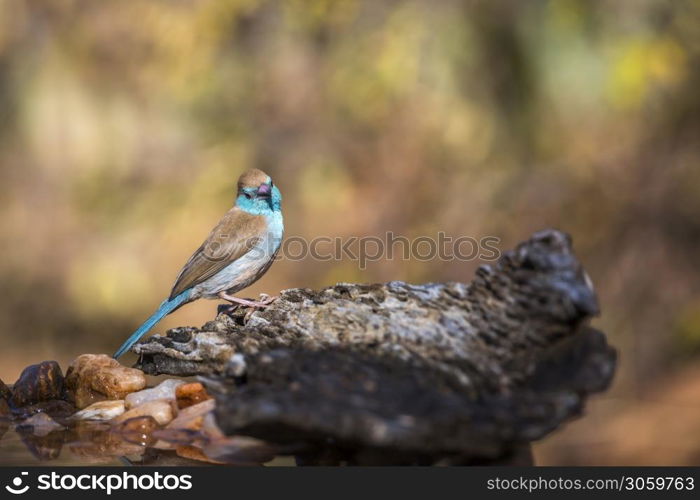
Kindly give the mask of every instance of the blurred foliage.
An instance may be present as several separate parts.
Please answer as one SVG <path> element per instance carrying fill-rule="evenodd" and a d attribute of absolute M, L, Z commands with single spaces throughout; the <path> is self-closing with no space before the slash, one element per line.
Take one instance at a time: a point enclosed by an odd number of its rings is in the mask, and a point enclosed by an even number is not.
<path fill-rule="evenodd" d="M 13 379 L 21 365 L 47 358 L 66 360 L 81 352 L 111 351 L 167 294 L 180 267 L 232 202 L 236 178 L 243 169 L 256 166 L 269 172 L 283 191 L 287 234 L 307 237 L 400 234 L 499 236 L 504 250 L 534 231 L 551 225 L 568 231 L 601 296 L 603 315 L 598 322 L 623 353 L 616 393 L 639 391 L 677 363 L 679 350 L 698 353 L 700 274 L 696 261 L 700 245 L 700 8 L 698 1 L 606 0 L 495 1 L 299 0 L 99 0 L 4 0 L 0 15 L 0 228 L 4 235 L 0 266 L 0 331 L 3 336 L 3 378 Z M 363 271 L 349 261 L 279 262 L 248 294 L 296 286 L 323 286 L 337 281 L 468 280 L 479 263 L 378 261 Z M 213 315 L 214 302 L 184 307 L 158 328 L 201 323 Z"/>

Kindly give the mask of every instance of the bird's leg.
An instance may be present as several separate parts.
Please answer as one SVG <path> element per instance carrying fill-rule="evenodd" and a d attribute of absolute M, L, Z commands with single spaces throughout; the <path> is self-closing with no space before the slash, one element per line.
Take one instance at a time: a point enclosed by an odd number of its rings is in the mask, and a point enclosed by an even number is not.
<path fill-rule="evenodd" d="M 276 299 L 276 297 L 265 296 L 262 301 L 253 301 L 245 299 L 239 298 L 229 295 L 225 292 L 220 292 L 218 295 L 220 298 L 229 302 L 232 304 L 237 304 L 255 308 L 261 308 L 268 307 L 270 303 Z"/>

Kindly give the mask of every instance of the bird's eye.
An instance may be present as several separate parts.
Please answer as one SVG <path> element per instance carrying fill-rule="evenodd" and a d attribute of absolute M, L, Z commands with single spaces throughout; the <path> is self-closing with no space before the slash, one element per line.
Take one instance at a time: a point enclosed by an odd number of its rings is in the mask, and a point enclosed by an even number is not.
<path fill-rule="evenodd" d="M 245 191 L 243 193 L 247 199 L 252 199 L 253 195 L 249 192 Z"/>

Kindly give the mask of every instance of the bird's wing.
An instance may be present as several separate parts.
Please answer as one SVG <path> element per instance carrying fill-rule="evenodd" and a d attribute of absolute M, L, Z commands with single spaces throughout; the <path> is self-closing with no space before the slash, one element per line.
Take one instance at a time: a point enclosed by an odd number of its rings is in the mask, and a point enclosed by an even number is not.
<path fill-rule="evenodd" d="M 207 280 L 251 250 L 264 234 L 266 230 L 266 221 L 263 215 L 253 215 L 235 207 L 226 214 L 212 231 L 203 244 L 197 249 L 184 266 L 177 278 L 170 295 L 171 299 L 182 292 Z"/>

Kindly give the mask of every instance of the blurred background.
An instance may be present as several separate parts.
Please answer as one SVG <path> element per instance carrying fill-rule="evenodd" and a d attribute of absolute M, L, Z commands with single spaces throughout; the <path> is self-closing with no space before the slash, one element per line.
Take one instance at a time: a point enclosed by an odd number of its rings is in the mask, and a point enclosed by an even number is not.
<path fill-rule="evenodd" d="M 287 236 L 382 236 L 388 231 L 414 238 L 421 235 L 498 236 L 505 251 L 538 229 L 555 226 L 568 232 L 600 295 L 603 312 L 597 322 L 621 353 L 613 389 L 590 402 L 586 416 L 547 438 L 535 451 L 539 464 L 700 464 L 700 1 L 631 0 L 473 1 L 311 0 L 267 1 L 249 0 L 66 0 L 59 2 L 4 0 L 0 12 L 0 294 L 0 378 L 11 384 L 25 365 L 54 358 L 64 366 L 80 352 L 112 352 L 168 294 L 180 267 L 232 203 L 237 175 L 250 166 L 265 169 L 282 189 Z M 245 295 L 303 286 L 320 287 L 340 281 L 469 281 L 480 262 L 381 261 L 361 270 L 350 260 L 319 262 L 281 260 Z M 154 330 L 201 324 L 215 316 L 216 302 L 201 301 L 177 311 Z"/>

